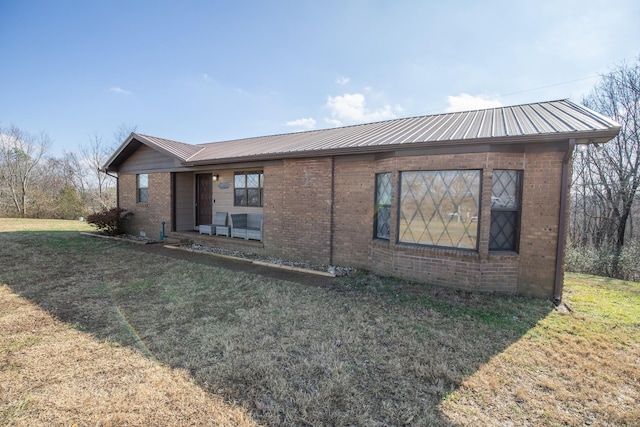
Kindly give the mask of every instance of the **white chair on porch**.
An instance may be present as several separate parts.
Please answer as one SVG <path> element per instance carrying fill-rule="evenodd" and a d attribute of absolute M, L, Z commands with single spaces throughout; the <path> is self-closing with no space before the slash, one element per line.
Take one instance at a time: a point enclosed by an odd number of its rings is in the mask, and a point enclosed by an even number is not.
<path fill-rule="evenodd" d="M 212 224 L 200 224 L 199 229 L 200 234 L 219 235 L 230 236 L 230 229 L 227 224 L 227 220 L 228 212 L 216 212 L 214 220 Z"/>

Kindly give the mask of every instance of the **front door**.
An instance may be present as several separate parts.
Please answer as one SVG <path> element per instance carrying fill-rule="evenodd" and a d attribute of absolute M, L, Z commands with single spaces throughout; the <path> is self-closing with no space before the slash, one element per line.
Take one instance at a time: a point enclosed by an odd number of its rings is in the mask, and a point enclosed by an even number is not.
<path fill-rule="evenodd" d="M 202 224 L 212 224 L 212 174 L 198 174 L 196 177 L 196 225 L 198 226 Z"/>

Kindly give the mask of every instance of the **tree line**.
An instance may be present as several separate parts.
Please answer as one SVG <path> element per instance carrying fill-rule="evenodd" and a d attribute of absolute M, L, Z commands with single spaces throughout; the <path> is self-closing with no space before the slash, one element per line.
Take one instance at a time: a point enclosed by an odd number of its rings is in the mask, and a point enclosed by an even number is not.
<path fill-rule="evenodd" d="M 618 122 L 622 126 L 618 136 L 608 143 L 581 146 L 574 152 L 569 231 L 570 246 L 567 269 L 633 280 L 640 280 L 640 214 L 638 189 L 640 185 L 640 57 L 634 64 L 623 63 L 604 75 L 592 91 L 582 102 L 586 106 Z"/>
<path fill-rule="evenodd" d="M 135 127 L 123 124 L 114 132 L 112 143 L 105 141 L 101 136 L 94 134 L 76 151 L 67 151 L 60 157 L 51 156 L 49 152 L 53 143 L 46 133 L 35 134 L 14 126 L 0 127 L 0 216 L 11 217 L 74 219 L 115 207 L 116 203 L 115 178 L 99 170 L 119 145 L 131 132 L 135 131 Z"/>

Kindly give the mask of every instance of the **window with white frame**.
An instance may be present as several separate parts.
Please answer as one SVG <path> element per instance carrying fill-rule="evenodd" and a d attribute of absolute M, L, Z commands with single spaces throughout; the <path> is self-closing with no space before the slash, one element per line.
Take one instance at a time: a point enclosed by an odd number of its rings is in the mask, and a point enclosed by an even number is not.
<path fill-rule="evenodd" d="M 481 188 L 481 170 L 438 170 L 436 171 L 410 171 L 402 172 L 400 178 L 400 200 L 398 242 L 405 243 L 464 249 L 477 250 L 478 234 L 478 222 Z"/>
<path fill-rule="evenodd" d="M 136 177 L 136 185 L 137 203 L 148 203 L 148 174 L 138 174 Z"/>
<path fill-rule="evenodd" d="M 520 222 L 521 200 L 522 171 L 516 170 L 494 170 L 492 181 L 491 214 L 490 238 L 489 243 L 489 250 L 496 251 L 518 251 Z"/>

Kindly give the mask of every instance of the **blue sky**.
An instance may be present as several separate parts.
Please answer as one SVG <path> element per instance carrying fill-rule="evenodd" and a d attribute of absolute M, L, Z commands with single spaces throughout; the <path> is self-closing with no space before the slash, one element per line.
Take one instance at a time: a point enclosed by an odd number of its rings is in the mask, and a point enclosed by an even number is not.
<path fill-rule="evenodd" d="M 634 62 L 640 54 L 640 4 L 637 0 L 443 1 L 304 1 L 142 1 L 0 0 L 0 126 L 15 125 L 32 133 L 46 132 L 54 142 L 52 156 L 87 143 L 92 134 L 111 142 L 119 125 L 137 126 L 139 132 L 191 143 L 199 143 L 280 133 L 466 109 L 568 98 L 578 102 L 598 81 L 596 76 L 625 61 Z"/>

